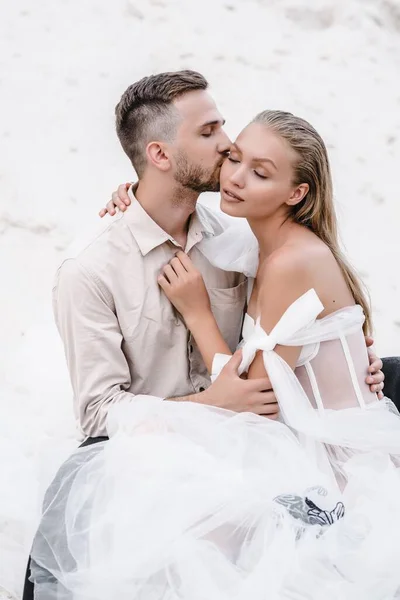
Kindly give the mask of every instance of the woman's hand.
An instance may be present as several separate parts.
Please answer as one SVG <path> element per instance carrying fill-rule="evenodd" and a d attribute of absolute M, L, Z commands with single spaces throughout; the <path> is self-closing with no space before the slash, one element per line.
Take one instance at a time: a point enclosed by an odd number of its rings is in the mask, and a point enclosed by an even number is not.
<path fill-rule="evenodd" d="M 114 216 L 116 213 L 116 209 L 120 209 L 123 213 L 131 203 L 130 199 L 127 193 L 132 184 L 130 183 L 120 184 L 117 190 L 112 193 L 112 199 L 107 203 L 105 208 L 101 209 L 99 215 L 102 219 L 107 213 L 111 216 Z"/>
<path fill-rule="evenodd" d="M 158 278 L 158 283 L 170 301 L 182 315 L 188 326 L 188 322 L 194 319 L 204 318 L 211 314 L 210 300 L 201 273 L 196 269 L 188 255 L 180 250 L 173 259 L 164 267 L 163 271 Z"/>
<path fill-rule="evenodd" d="M 384 384 L 384 373 L 382 372 L 383 364 L 382 360 L 376 355 L 372 347 L 374 343 L 373 337 L 367 336 L 366 335 L 365 339 L 368 350 L 369 361 L 370 365 L 368 371 L 368 375 L 366 379 L 366 382 L 369 386 L 372 393 L 378 393 L 378 399 L 382 399 L 384 396 L 383 392 Z"/>
<path fill-rule="evenodd" d="M 197 345 L 209 373 L 212 371 L 212 365 L 215 354 L 231 354 L 231 350 L 224 340 L 211 310 L 210 300 L 201 273 L 196 269 L 191 260 L 184 252 L 180 251 L 164 268 L 163 273 L 158 276 L 158 283 L 170 301 L 181 314 Z"/>

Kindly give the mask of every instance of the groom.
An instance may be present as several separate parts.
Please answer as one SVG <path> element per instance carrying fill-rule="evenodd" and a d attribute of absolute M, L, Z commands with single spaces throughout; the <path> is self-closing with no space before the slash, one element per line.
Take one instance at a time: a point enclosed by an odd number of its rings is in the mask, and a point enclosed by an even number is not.
<path fill-rule="evenodd" d="M 55 320 L 63 342 L 74 394 L 74 409 L 86 445 L 107 439 L 106 419 L 109 406 L 123 400 L 135 401 L 135 396 L 152 395 L 175 401 L 201 402 L 239 412 L 251 411 L 274 419 L 279 412 L 273 391 L 266 391 L 269 379 L 243 381 L 236 372 L 241 358 L 235 355 L 212 385 L 196 345 L 178 314 L 158 287 L 157 276 L 179 249 L 183 249 L 191 258 L 204 277 L 214 314 L 224 337 L 233 352 L 239 341 L 246 300 L 246 282 L 243 274 L 226 272 L 211 265 L 196 246 L 202 239 L 218 235 L 224 228 L 224 217 L 197 203 L 200 192 L 219 190 L 219 169 L 231 144 L 223 129 L 224 121 L 208 91 L 208 84 L 202 75 L 191 70 L 148 76 L 126 90 L 116 108 L 116 124 L 118 137 L 138 176 L 138 183 L 129 190 L 131 206 L 77 256 L 64 262 L 58 271 L 53 292 Z M 68 460 L 61 468 L 46 496 L 44 520 L 51 519 L 51 496 L 67 480 L 69 465 Z M 40 598 L 41 586 L 52 577 L 33 562 L 35 593 Z M 372 355 L 373 385 L 382 390 L 381 361 Z M 33 582 L 27 580 L 23 598 L 32 600 L 34 592 Z M 32 557 L 43 539 L 37 535 L 33 544 Z"/>
<path fill-rule="evenodd" d="M 207 82 L 199 73 L 184 71 L 145 78 L 127 88 L 116 108 L 116 129 L 122 146 L 138 175 L 139 183 L 130 190 L 132 205 L 125 215 L 114 222 L 77 257 L 66 261 L 58 271 L 53 295 L 56 323 L 63 341 L 74 393 L 75 409 L 83 435 L 92 437 L 105 436 L 107 410 L 110 405 L 125 399 L 133 400 L 136 394 L 158 396 L 178 401 L 186 400 L 210 404 L 240 411 L 248 408 L 248 394 L 257 394 L 256 411 L 272 414 L 278 410 L 273 393 L 265 394 L 265 379 L 252 386 L 236 377 L 228 377 L 231 387 L 224 392 L 223 386 L 212 386 L 195 343 L 178 314 L 158 287 L 157 276 L 180 248 L 186 250 L 204 277 L 219 325 L 233 352 L 239 342 L 242 316 L 246 299 L 246 283 L 243 274 L 223 271 L 211 265 L 196 246 L 203 239 L 222 232 L 223 219 L 204 207 L 196 205 L 201 191 L 218 191 L 220 168 L 231 144 L 223 129 L 224 121 L 207 89 Z"/>

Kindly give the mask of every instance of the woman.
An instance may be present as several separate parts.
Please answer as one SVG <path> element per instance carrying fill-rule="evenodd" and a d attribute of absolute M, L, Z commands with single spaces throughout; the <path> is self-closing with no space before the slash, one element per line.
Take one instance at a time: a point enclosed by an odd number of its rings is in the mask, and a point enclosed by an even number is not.
<path fill-rule="evenodd" d="M 250 378 L 268 375 L 281 409 L 281 422 L 249 413 L 237 414 L 197 404 L 168 402 L 157 399 L 112 407 L 109 414 L 110 441 L 82 451 L 91 453 L 77 464 L 66 512 L 68 552 L 57 544 L 55 525 L 48 522 L 40 533 L 52 549 L 52 557 L 36 555 L 34 559 L 54 575 L 45 598 L 213 599 L 346 599 L 381 600 L 400 597 L 400 577 L 397 567 L 400 538 L 399 492 L 400 418 L 388 399 L 379 402 L 363 381 L 368 362 L 363 333 L 370 330 L 370 313 L 360 283 L 338 249 L 329 164 L 323 140 L 307 122 L 279 111 L 264 111 L 239 136 L 221 170 L 222 210 L 232 216 L 246 218 L 254 234 L 238 226 L 203 245 L 203 252 L 229 270 L 241 260 L 245 271 L 256 276 L 249 288 L 248 310 L 243 326 L 240 372 Z M 216 325 L 202 279 L 186 255 L 180 252 L 158 277 L 161 288 L 182 315 L 194 337 L 212 377 L 216 376 L 229 358 L 229 351 Z M 53 502 L 64 504 L 62 489 Z"/>

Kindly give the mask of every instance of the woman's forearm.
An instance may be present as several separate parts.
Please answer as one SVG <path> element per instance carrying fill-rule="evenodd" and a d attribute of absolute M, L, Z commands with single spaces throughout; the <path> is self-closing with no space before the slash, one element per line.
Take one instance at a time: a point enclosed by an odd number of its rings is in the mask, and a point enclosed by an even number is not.
<path fill-rule="evenodd" d="M 229 347 L 222 336 L 216 321 L 211 311 L 205 313 L 199 314 L 185 319 L 187 327 L 191 332 L 195 340 L 207 369 L 210 374 L 212 370 L 212 365 L 215 354 L 219 353 L 231 355 L 232 353 Z"/>

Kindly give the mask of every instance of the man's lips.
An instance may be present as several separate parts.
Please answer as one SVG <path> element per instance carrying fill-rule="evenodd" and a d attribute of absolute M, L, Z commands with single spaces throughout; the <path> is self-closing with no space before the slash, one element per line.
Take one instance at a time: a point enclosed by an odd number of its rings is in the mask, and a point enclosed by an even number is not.
<path fill-rule="evenodd" d="M 224 189 L 222 190 L 225 197 L 228 201 L 235 202 L 243 202 L 244 200 L 239 196 L 237 194 L 226 188 L 222 188 Z"/>

